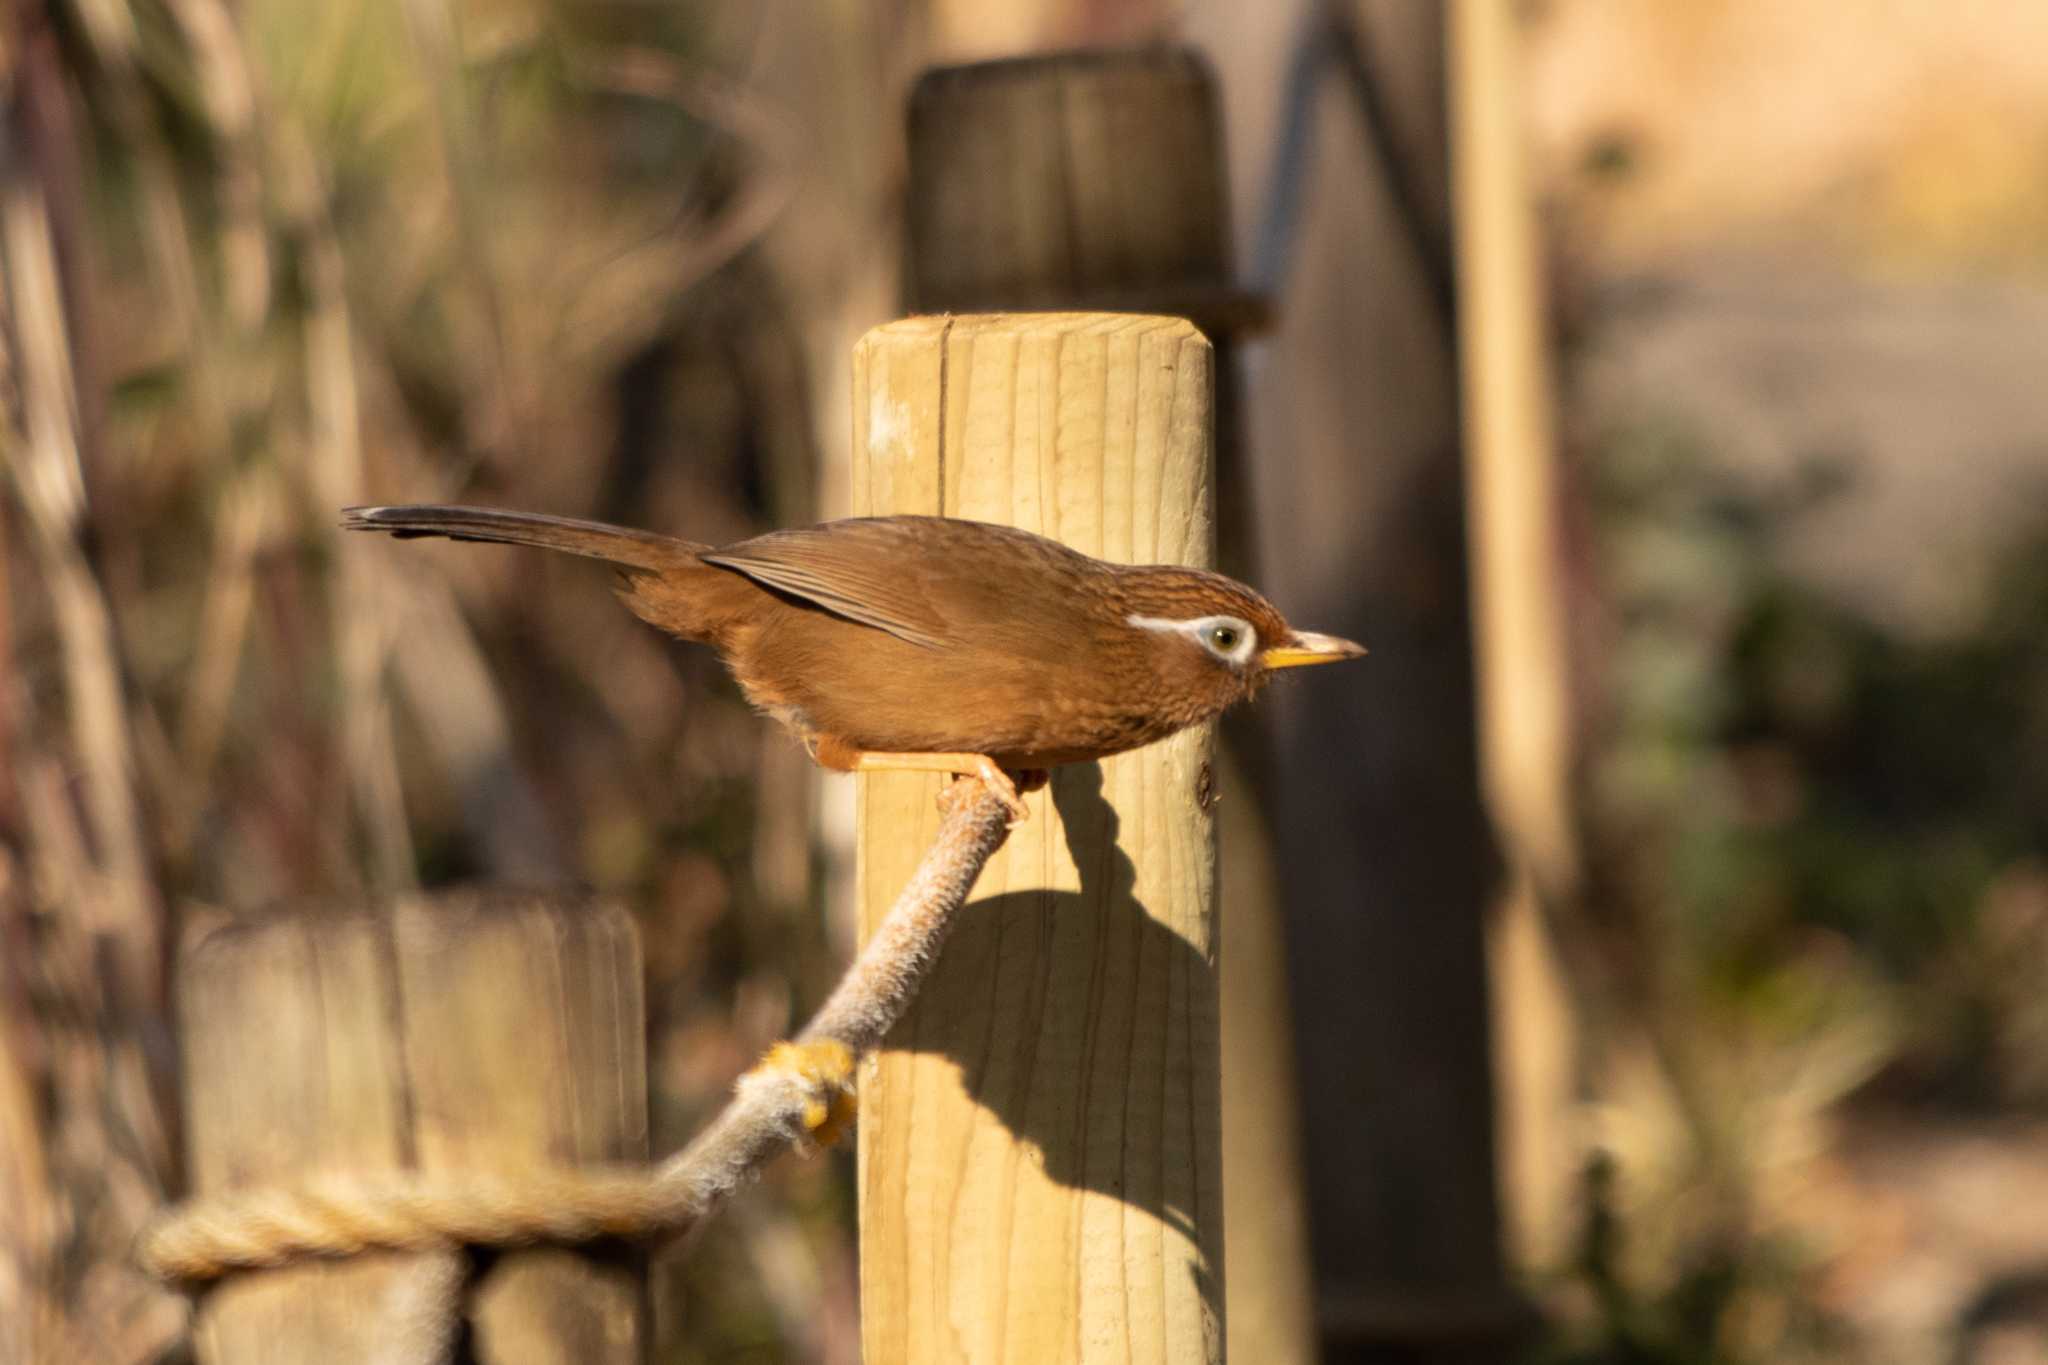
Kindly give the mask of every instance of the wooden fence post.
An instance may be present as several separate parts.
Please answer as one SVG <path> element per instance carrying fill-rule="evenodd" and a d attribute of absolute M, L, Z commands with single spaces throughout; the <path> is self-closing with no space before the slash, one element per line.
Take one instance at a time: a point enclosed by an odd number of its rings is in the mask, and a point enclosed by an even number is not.
<path fill-rule="evenodd" d="M 1287 931 L 1322 1362 L 1509 1359 L 1527 1340 L 1532 1318 L 1503 1273 L 1485 927 L 1499 870 L 1477 789 L 1463 492 L 1444 36 L 1447 7 L 1394 0 L 1324 0 L 1297 8 L 1303 25 L 1284 54 L 1267 43 L 1271 17 L 1259 6 L 1211 6 L 1199 29 L 1234 92 L 1270 92 L 1276 70 L 1288 73 L 1278 119 L 1257 132 L 1238 168 L 1267 192 L 1256 278 L 1274 292 L 1280 320 L 1250 381 L 1249 425 L 1264 456 L 1248 468 L 1262 535 L 1256 581 L 1292 612 L 1373 647 L 1366 678 L 1308 677 L 1263 701 L 1283 782 L 1269 786 Z"/>
<path fill-rule="evenodd" d="M 861 1074 L 862 1320 L 867 1360 L 915 1365 L 942 1360 L 1219 1360 L 1222 1342 L 1221 1194 L 1213 825 L 1207 806 L 1211 736 L 1206 727 L 1118 759 L 1060 770 L 990 865 L 916 1005 Z M 1132 315 L 1040 314 L 913 319 L 870 331 L 854 354 L 854 503 L 857 513 L 937 513 L 1022 525 L 1111 560 L 1208 565 L 1213 553 L 1210 346 L 1182 319 Z M 864 932 L 895 894 L 933 836 L 935 776 L 890 774 L 860 778 L 860 911 Z"/>
<path fill-rule="evenodd" d="M 1561 958 L 1542 904 L 1570 905 L 1579 892 L 1566 575 L 1554 450 L 1555 423 L 1544 318 L 1542 240 L 1524 158 L 1518 15 L 1488 0 L 1453 0 L 1446 19 L 1461 321 L 1461 354 L 1482 789 L 1509 862 L 1509 885 L 1489 925 L 1504 1210 L 1512 1247 L 1524 1267 L 1560 1266 L 1571 1253 L 1571 1213 L 1580 1163 L 1575 1149 L 1576 1027 Z"/>
<path fill-rule="evenodd" d="M 1207 63 L 1191 49 L 1148 47 L 1058 54 L 935 69 L 921 77 L 910 100 L 905 297 L 917 312 L 968 311 L 1042 307 L 1184 314 L 1201 326 L 1214 348 L 1216 498 L 1220 568 L 1251 578 L 1251 500 L 1245 494 L 1235 342 L 1270 322 L 1264 299 L 1235 285 L 1219 94 Z M 1261 745 L 1250 713 L 1240 712 L 1222 725 L 1217 772 L 1223 854 L 1219 929 L 1226 1260 L 1230 1263 L 1227 1346 L 1230 1355 L 1279 1364 L 1313 1357 L 1313 1320 L 1281 923 L 1262 804 L 1255 798 Z"/>
<path fill-rule="evenodd" d="M 296 914 L 224 928 L 188 953 L 180 978 L 190 1170 L 196 1194 L 299 1181 L 314 1173 L 404 1169 L 489 1172 L 645 1160 L 647 1139 L 642 982 L 637 931 L 624 911 L 521 896 L 469 894 L 402 900 L 386 913 Z M 494 1365 L 582 1362 L 640 1365 L 647 1347 L 644 1277 L 634 1258 L 535 1248 L 496 1255 L 475 1276 L 462 1252 L 384 1253 L 233 1275 L 205 1295 L 194 1334 L 203 1365 L 432 1360 L 464 1330 L 476 1360 Z"/>

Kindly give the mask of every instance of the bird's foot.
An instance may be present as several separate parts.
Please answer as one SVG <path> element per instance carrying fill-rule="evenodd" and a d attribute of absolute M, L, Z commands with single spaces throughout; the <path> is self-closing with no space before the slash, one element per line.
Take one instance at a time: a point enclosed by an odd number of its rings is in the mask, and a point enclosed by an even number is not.
<path fill-rule="evenodd" d="M 1013 828 L 1029 819 L 1029 811 L 1019 795 L 1019 785 L 987 755 L 961 752 L 928 753 L 914 752 L 901 753 L 861 751 L 851 754 L 847 767 L 854 771 L 919 771 L 940 772 L 977 779 L 1001 802 L 1010 816 L 1009 826 Z M 1031 774 L 1025 773 L 1025 790 L 1032 790 L 1043 783 L 1029 781 Z"/>
<path fill-rule="evenodd" d="M 1029 810 L 1020 797 L 1018 782 L 986 756 L 975 756 L 977 761 L 970 771 L 956 776 L 977 778 L 1003 804 L 1010 815 L 1009 826 L 1012 830 L 1029 819 Z"/>

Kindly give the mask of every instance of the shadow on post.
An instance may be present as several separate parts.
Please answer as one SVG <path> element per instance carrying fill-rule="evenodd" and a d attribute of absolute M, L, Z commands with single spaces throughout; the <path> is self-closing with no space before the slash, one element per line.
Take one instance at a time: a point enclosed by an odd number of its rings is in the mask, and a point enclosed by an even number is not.
<path fill-rule="evenodd" d="M 944 950 L 945 964 L 929 983 L 951 998 L 939 1002 L 927 997 L 891 1038 L 889 1046 L 945 1055 L 958 1067 L 965 1092 L 1018 1139 L 1027 1155 L 1058 1185 L 1109 1195 L 1150 1215 L 1196 1243 L 1219 1214 L 1203 1217 L 1202 1201 L 1222 1195 L 1198 1181 L 1196 1153 L 1220 1141 L 1220 1109 L 1213 1078 L 1201 1075 L 1199 1036 L 1217 1027 L 1217 964 L 1147 910 L 1137 897 L 1135 864 L 1119 844 L 1122 821 L 1105 797 L 1101 764 L 1056 770 L 1051 790 L 1068 851 L 1080 876 L 1081 890 L 1001 893 L 970 904 Z M 1220 1315 L 1219 1247 L 1208 1247 L 1197 1290 Z M 919 1036 L 918 1018 L 926 1013 L 951 1021 L 945 1040 Z M 1043 964 L 1079 961 L 1086 970 L 1048 971 Z"/>

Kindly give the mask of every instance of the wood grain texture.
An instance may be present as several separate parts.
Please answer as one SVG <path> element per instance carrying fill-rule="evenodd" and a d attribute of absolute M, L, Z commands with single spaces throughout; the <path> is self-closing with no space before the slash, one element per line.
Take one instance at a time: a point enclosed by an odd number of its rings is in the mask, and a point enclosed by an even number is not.
<path fill-rule="evenodd" d="M 861 1192 L 864 1347 L 868 1361 L 1215 1361 L 1222 1345 L 1222 1228 L 1213 825 L 1203 805 L 1212 743 L 1206 728 L 1103 763 L 1061 769 L 988 869 L 917 1005 L 862 1074 Z M 1210 347 L 1183 320 L 1101 313 L 920 318 L 871 331 L 856 350 L 853 490 L 856 513 L 938 513 L 1021 525 L 1107 559 L 1207 566 L 1213 558 Z M 860 914 L 864 933 L 889 903 L 935 832 L 937 777 L 881 773 L 860 779 Z"/>
<path fill-rule="evenodd" d="M 404 901 L 387 914 L 296 915 L 242 925 L 211 935 L 187 957 L 180 980 L 192 1176 L 197 1193 L 296 1181 L 313 1172 L 373 1172 L 382 1169 L 485 1171 L 645 1160 L 647 1143 L 640 957 L 632 922 L 618 909 L 469 894 Z M 466 1313 L 474 1359 L 496 1365 L 551 1361 L 638 1365 L 647 1340 L 642 1274 L 632 1262 L 530 1249 L 495 1257 L 473 1284 L 466 1256 L 456 1253 L 376 1255 L 234 1276 L 209 1293 L 201 1305 L 195 1338 L 202 1363 L 436 1360 Z"/>

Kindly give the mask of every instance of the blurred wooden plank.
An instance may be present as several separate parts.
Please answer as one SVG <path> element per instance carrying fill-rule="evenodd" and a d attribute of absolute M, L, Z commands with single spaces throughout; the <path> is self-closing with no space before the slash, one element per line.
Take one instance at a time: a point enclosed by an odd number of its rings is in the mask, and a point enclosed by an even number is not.
<path fill-rule="evenodd" d="M 911 97 L 908 134 L 911 183 L 906 209 L 911 269 L 906 280 L 909 306 L 919 312 L 1089 308 L 1186 315 L 1217 340 L 1260 325 L 1265 313 L 1257 297 L 1234 288 L 1215 88 L 1206 64 L 1189 48 L 1155 47 L 1030 57 L 935 69 L 921 77 Z"/>
<path fill-rule="evenodd" d="M 1491 0 L 1455 0 L 1449 11 L 1452 137 L 1465 431 L 1482 785 L 1490 814 L 1510 858 L 1510 884 L 1489 926 L 1501 1136 L 1500 1168 L 1507 1230 L 1520 1264 L 1534 1268 L 1560 1266 L 1570 1254 L 1571 1218 L 1579 1161 L 1572 1129 L 1577 1099 L 1575 1019 L 1542 902 L 1567 903 L 1578 891 L 1579 863 L 1574 817 L 1570 679 L 1549 360 L 1538 225 L 1525 167 L 1520 36 L 1514 11 Z"/>
<path fill-rule="evenodd" d="M 1062 769 L 992 862 L 918 1002 L 862 1076 L 861 1179 L 863 1330 L 867 1360 L 917 1364 L 945 1359 L 1215 1361 L 1222 1351 L 1221 1183 L 1213 826 L 1202 797 L 1211 739 L 1206 728 L 1104 763 Z M 1210 348 L 1188 322 L 1158 317 L 1048 314 L 917 319 L 873 330 L 856 353 L 855 509 L 860 513 L 935 512 L 1025 526 L 1118 561 L 1207 564 L 1213 535 L 1209 482 Z M 861 779 L 861 914 L 864 931 L 894 898 L 935 832 L 936 776 L 885 774 Z"/>
<path fill-rule="evenodd" d="M 625 911 L 609 904 L 571 909 L 538 898 L 464 894 L 401 900 L 393 914 L 396 965 L 404 1009 L 405 1073 L 409 1081 L 414 1152 L 422 1171 L 507 1170 L 538 1164 L 557 1167 L 643 1162 L 648 1150 L 642 985 L 637 939 Z M 636 1258 L 607 1259 L 538 1248 L 497 1256 L 474 1287 L 473 1346 L 481 1365 L 525 1365 L 551 1361 L 633 1365 L 642 1358 L 646 1334 L 642 1270 Z"/>
<path fill-rule="evenodd" d="M 180 982 L 193 1184 L 198 1193 L 297 1181 L 314 1172 L 372 1173 L 392 1169 L 515 1171 L 523 1167 L 645 1160 L 647 1135 L 638 937 L 622 910 L 531 897 L 463 895 L 405 901 L 388 914 L 294 915 L 233 927 L 210 936 L 187 958 Z M 490 1259 L 478 1283 L 465 1286 L 469 1258 L 461 1253 L 383 1254 L 229 1277 L 203 1299 L 195 1337 L 206 1363 L 438 1360 L 469 1309 L 470 1346 L 479 1362 L 585 1361 L 632 1365 L 644 1359 L 647 1334 L 642 1272 L 634 1258 L 520 1249 Z"/>
<path fill-rule="evenodd" d="M 376 1171 L 411 1164 L 388 925 L 370 916 L 288 917 L 217 931 L 186 957 L 178 987 L 185 1055 L 188 1158 L 196 1193 L 293 1182 L 313 1173 Z M 457 1257 L 447 1252 L 318 1262 L 230 1278 L 205 1295 L 195 1322 L 195 1345 L 202 1362 L 313 1365 L 380 1358 L 417 1359 L 422 1312 L 416 1301 L 446 1283 Z M 453 1331 L 454 1316 L 427 1313 L 444 1335 Z"/>

